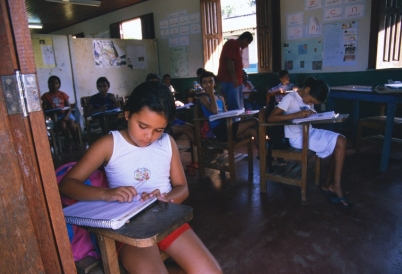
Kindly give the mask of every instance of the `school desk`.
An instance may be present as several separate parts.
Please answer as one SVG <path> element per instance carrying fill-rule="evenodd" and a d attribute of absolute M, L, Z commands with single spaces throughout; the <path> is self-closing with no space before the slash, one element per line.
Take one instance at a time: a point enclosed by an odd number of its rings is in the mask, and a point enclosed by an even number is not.
<path fill-rule="evenodd" d="M 352 131 L 353 144 L 357 143 L 356 142 L 357 125 L 359 120 L 359 101 L 365 101 L 383 103 L 387 104 L 386 122 L 386 126 L 380 164 L 380 170 L 384 172 L 387 171 L 391 145 L 394 118 L 397 104 L 402 103 L 402 95 L 397 93 L 389 93 L 383 94 L 374 92 L 371 86 L 340 86 L 330 87 L 331 91 L 329 95 L 328 106 L 330 111 L 334 109 L 334 99 L 345 99 L 353 101 L 352 122 L 353 126 Z"/>
<path fill-rule="evenodd" d="M 138 247 L 149 247 L 155 245 L 176 229 L 193 218 L 193 211 L 192 207 L 180 204 L 166 203 L 158 201 L 155 204 L 146 209 L 118 230 L 95 228 L 88 228 L 89 231 L 93 232 L 97 235 L 101 252 L 102 260 L 105 274 L 115 274 L 119 273 L 119 266 L 116 249 L 115 242 L 116 241 Z"/>

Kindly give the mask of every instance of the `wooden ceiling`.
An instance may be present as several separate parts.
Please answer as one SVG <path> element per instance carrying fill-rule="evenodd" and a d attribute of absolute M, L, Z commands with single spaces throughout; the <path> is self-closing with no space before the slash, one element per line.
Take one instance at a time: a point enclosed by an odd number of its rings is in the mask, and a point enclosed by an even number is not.
<path fill-rule="evenodd" d="M 109 13 L 113 11 L 146 1 L 147 0 L 102 0 L 100 7 L 84 6 L 83 5 L 48 2 L 44 0 L 25 0 L 28 18 L 28 23 L 39 23 L 43 24 L 43 29 L 31 29 L 31 33 L 40 34 L 47 34 L 72 25 Z M 115 21 L 119 21 L 118 17 Z"/>

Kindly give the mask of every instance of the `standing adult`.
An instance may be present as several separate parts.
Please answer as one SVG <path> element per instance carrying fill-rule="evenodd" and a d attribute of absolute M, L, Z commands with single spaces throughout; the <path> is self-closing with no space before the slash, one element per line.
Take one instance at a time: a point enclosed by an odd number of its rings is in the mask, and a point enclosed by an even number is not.
<path fill-rule="evenodd" d="M 242 78 L 243 74 L 242 51 L 245 47 L 246 49 L 253 40 L 253 35 L 249 32 L 244 32 L 236 39 L 232 39 L 227 41 L 224 45 L 220 56 L 218 74 L 217 76 L 218 80 L 221 84 L 222 89 L 226 97 L 227 106 L 229 111 L 230 110 L 240 109 L 244 108 L 244 103 L 242 89 L 242 85 L 243 81 Z"/>

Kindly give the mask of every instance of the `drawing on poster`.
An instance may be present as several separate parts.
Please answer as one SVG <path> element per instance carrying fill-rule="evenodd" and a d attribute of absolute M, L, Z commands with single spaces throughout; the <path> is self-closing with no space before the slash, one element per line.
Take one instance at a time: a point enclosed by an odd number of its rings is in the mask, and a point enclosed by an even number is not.
<path fill-rule="evenodd" d="M 171 66 L 172 76 L 175 77 L 180 77 L 187 76 L 189 75 L 188 66 L 188 56 L 187 47 L 185 46 L 178 46 L 180 47 L 175 47 L 171 48 L 170 52 L 171 54 Z"/>

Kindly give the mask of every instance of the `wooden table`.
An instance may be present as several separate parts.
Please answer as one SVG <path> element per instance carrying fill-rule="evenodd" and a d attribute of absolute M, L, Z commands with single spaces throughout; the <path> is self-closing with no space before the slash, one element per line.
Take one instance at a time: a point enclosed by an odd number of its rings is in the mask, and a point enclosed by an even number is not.
<path fill-rule="evenodd" d="M 334 99 L 345 99 L 353 101 L 352 124 L 353 124 L 352 133 L 353 141 L 355 145 L 356 139 L 357 126 L 359 119 L 359 101 L 366 101 L 382 103 L 387 104 L 386 122 L 386 126 L 380 164 L 380 170 L 384 172 L 387 170 L 392 138 L 393 124 L 397 104 L 402 103 L 402 94 L 394 93 L 381 94 L 373 91 L 370 86 L 338 86 L 334 87 L 331 87 L 331 91 L 329 94 L 328 106 L 331 111 L 334 105 Z"/>
<path fill-rule="evenodd" d="M 111 120 L 114 119 L 118 119 L 124 112 L 121 108 L 120 110 L 112 111 L 99 112 L 92 115 L 91 114 L 92 119 L 102 119 L 103 128 L 101 125 L 102 129 L 102 135 L 107 135 L 111 129 Z"/>
<path fill-rule="evenodd" d="M 117 230 L 96 228 L 87 228 L 92 232 L 97 234 L 105 273 L 115 274 L 119 273 L 119 266 L 116 249 L 115 241 L 138 247 L 149 247 L 155 245 L 179 227 L 193 218 L 193 211 L 192 207 L 180 204 L 166 203 L 158 201 L 155 204 L 148 208 L 138 215 L 133 218 L 129 223 Z"/>

